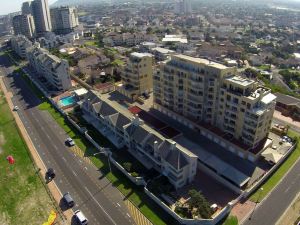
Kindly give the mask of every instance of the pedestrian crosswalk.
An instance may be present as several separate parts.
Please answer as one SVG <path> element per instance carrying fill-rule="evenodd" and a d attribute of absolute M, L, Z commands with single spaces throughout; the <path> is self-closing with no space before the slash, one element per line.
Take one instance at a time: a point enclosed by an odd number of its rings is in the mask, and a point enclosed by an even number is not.
<path fill-rule="evenodd" d="M 92 161 L 87 157 L 85 156 L 83 151 L 76 145 L 71 147 L 70 148 L 72 152 L 73 152 L 80 157 L 89 164 L 92 165 Z"/>
<path fill-rule="evenodd" d="M 125 203 L 128 209 L 128 210 L 134 221 L 137 225 L 152 225 L 152 223 L 139 211 L 141 210 L 139 210 L 128 200 L 126 200 Z"/>

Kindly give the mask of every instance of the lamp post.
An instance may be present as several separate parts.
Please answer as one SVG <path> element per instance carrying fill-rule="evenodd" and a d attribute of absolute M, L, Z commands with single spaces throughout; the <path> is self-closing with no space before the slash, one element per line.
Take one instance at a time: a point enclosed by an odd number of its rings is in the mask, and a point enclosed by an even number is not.
<path fill-rule="evenodd" d="M 263 190 L 263 188 L 260 188 L 260 189 L 257 199 L 255 203 L 255 205 L 251 214 L 249 218 L 249 220 L 251 220 L 257 205 L 260 199 L 261 194 Z"/>
<path fill-rule="evenodd" d="M 109 168 L 110 172 L 112 172 L 110 162 L 110 158 L 109 160 L 110 153 L 109 148 L 103 148 L 102 150 L 104 151 L 99 151 L 99 152 L 92 154 L 95 156 L 101 154 L 105 154 L 103 155 L 107 156 Z"/>

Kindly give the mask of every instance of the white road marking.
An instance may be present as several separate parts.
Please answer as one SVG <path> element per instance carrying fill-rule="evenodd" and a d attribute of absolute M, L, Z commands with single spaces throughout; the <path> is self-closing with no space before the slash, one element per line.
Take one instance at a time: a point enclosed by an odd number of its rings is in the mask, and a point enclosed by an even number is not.
<path fill-rule="evenodd" d="M 75 174 L 73 175 L 77 177 L 77 175 L 72 169 L 72 173 Z"/>
<path fill-rule="evenodd" d="M 131 217 L 127 212 L 126 215 L 130 218 Z"/>
<path fill-rule="evenodd" d="M 84 187 L 91 197 L 102 210 L 108 217 L 112 222 L 113 224 L 117 225 L 117 224 L 112 218 L 105 210 L 102 206 L 94 197 L 88 189 L 87 187 Z"/>
<path fill-rule="evenodd" d="M 48 138 L 49 140 L 50 138 L 50 137 L 47 133 L 46 135 Z"/>
<path fill-rule="evenodd" d="M 63 156 L 62 158 L 66 163 L 66 160 Z"/>
<path fill-rule="evenodd" d="M 120 207 L 121 207 L 119 203 L 116 204 Z"/>
<path fill-rule="evenodd" d="M 287 193 L 291 187 L 290 185 L 284 192 L 285 193 Z"/>
<path fill-rule="evenodd" d="M 54 147 L 57 151 L 58 149 L 58 148 L 54 143 Z"/>

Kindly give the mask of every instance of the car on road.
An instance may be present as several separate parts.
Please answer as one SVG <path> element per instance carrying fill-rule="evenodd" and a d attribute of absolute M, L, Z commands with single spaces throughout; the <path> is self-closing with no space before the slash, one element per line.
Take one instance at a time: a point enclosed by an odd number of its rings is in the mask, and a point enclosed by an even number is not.
<path fill-rule="evenodd" d="M 69 192 L 68 192 L 63 195 L 63 199 L 67 206 L 71 208 L 75 205 L 75 203 Z"/>
<path fill-rule="evenodd" d="M 19 107 L 18 106 L 14 106 L 13 109 L 13 111 L 18 111 L 19 109 Z"/>
<path fill-rule="evenodd" d="M 86 225 L 88 224 L 88 220 L 80 210 L 76 210 L 74 213 L 75 218 L 80 225 Z"/>
<path fill-rule="evenodd" d="M 50 180 L 54 179 L 56 175 L 55 176 L 55 172 L 53 168 L 48 168 L 47 172 L 46 173 L 46 179 Z"/>
<path fill-rule="evenodd" d="M 71 147 L 75 145 L 75 143 L 73 139 L 69 137 L 69 138 L 66 139 L 66 144 Z"/>

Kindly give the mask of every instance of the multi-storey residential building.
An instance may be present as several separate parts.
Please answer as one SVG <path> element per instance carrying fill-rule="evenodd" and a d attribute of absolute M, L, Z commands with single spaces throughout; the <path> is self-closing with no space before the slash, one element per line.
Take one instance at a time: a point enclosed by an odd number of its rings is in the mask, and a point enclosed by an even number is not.
<path fill-rule="evenodd" d="M 44 77 L 51 86 L 57 91 L 65 91 L 71 88 L 72 84 L 71 83 L 71 79 L 69 73 L 69 65 L 67 60 L 61 59 L 55 56 L 50 54 L 46 49 L 41 48 L 37 45 L 27 49 L 27 58 L 31 67 L 36 71 L 39 76 Z"/>
<path fill-rule="evenodd" d="M 19 35 L 20 34 L 24 35 L 28 38 L 33 38 L 35 35 L 35 26 L 33 17 L 29 14 L 25 14 L 27 15 L 18 15 L 14 17 L 13 18 L 13 26 L 15 35 Z"/>
<path fill-rule="evenodd" d="M 167 177 L 172 184 L 178 189 L 188 183 L 192 182 L 195 176 L 197 169 L 197 156 L 175 142 L 165 138 L 159 133 L 146 124 L 137 117 L 132 117 L 132 114 L 121 106 L 113 105 L 109 101 L 104 99 L 94 91 L 90 91 L 86 96 L 81 106 L 85 117 L 92 125 L 107 137 L 119 148 L 127 147 L 128 151 L 138 159 L 143 159 L 141 163 L 147 162 L 147 167 L 155 169 Z"/>
<path fill-rule="evenodd" d="M 144 93 L 148 93 L 152 92 L 153 86 L 153 55 L 146 53 L 139 53 L 135 52 L 130 54 L 129 60 L 122 70 L 121 75 L 123 85 L 120 92 L 133 99 L 143 94 Z"/>
<path fill-rule="evenodd" d="M 34 0 L 32 3 L 32 9 L 35 25 L 37 34 L 41 34 L 46 32 L 50 32 L 52 29 L 50 16 L 50 12 L 48 2 L 48 0 Z"/>
<path fill-rule="evenodd" d="M 21 11 L 23 15 L 27 15 L 29 14 L 33 15 L 32 6 L 32 1 L 25 1 L 27 2 L 23 2 L 22 6 Z"/>
<path fill-rule="evenodd" d="M 11 41 L 11 46 L 13 50 L 18 56 L 22 58 L 26 58 L 26 49 L 32 46 L 32 42 L 26 38 L 26 37 L 22 35 L 17 35 L 19 36 L 13 36 L 10 41 Z"/>
<path fill-rule="evenodd" d="M 164 112 L 181 122 L 200 132 L 202 125 L 207 125 L 215 128 L 224 133 L 224 135 L 229 135 L 228 139 L 233 139 L 237 141 L 247 149 L 255 148 L 261 142 L 267 138 L 271 121 L 275 106 L 275 97 L 269 89 L 259 86 L 257 82 L 236 75 L 236 69 L 227 67 L 221 64 L 198 58 L 195 58 L 183 55 L 173 55 L 171 59 L 160 64 L 160 69 L 154 76 L 154 108 Z"/>
<path fill-rule="evenodd" d="M 67 7 L 62 7 L 52 8 L 50 11 L 51 18 L 52 28 L 53 31 L 60 34 L 64 34 L 72 32 L 76 26 L 77 27 L 79 25 L 78 18 L 77 10 L 75 7 L 71 7 L 65 6 Z"/>

